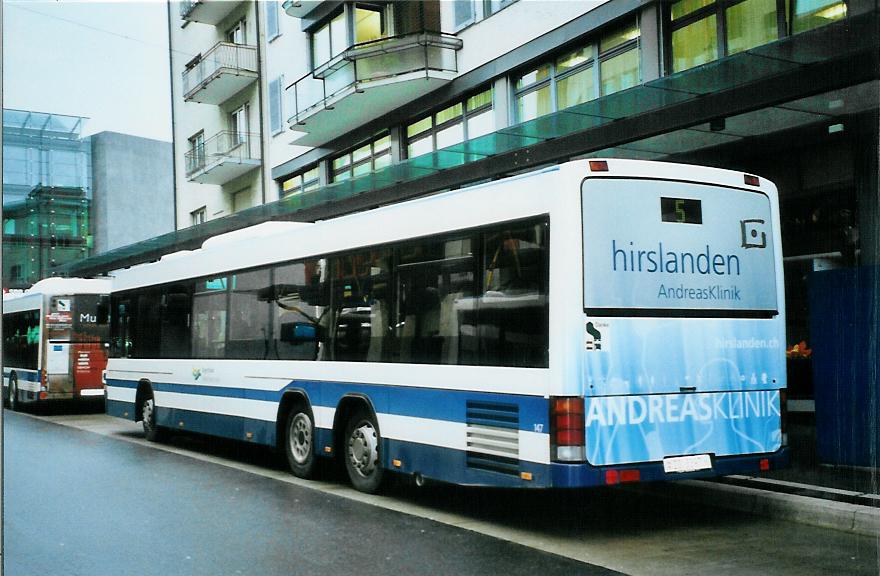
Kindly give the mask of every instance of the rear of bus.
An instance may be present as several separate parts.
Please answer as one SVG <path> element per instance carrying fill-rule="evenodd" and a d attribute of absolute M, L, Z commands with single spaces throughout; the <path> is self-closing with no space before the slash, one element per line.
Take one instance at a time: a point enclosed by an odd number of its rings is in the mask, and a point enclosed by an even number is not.
<path fill-rule="evenodd" d="M 749 174 L 682 165 L 610 160 L 589 162 L 590 171 L 581 184 L 583 238 L 583 300 L 580 363 L 583 400 L 556 399 L 551 409 L 554 428 L 555 485 L 590 485 L 759 472 L 787 464 L 783 425 L 785 380 L 783 286 L 778 208 L 775 185 Z"/>

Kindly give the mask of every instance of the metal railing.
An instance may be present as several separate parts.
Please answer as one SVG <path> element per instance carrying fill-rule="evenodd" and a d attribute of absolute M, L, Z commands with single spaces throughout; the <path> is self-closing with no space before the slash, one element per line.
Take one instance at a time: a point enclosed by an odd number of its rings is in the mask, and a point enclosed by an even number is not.
<path fill-rule="evenodd" d="M 221 131 L 205 141 L 200 145 L 185 154 L 186 172 L 187 177 L 216 163 L 224 160 L 238 162 L 245 160 L 261 160 L 260 139 L 259 134 L 253 133 L 245 133 L 233 131 Z"/>
<path fill-rule="evenodd" d="M 199 61 L 182 72 L 183 90 L 185 100 L 199 89 L 204 82 L 221 70 L 244 71 L 257 72 L 257 51 L 255 46 L 244 45 L 225 42 L 220 42 L 203 55 Z"/>
<path fill-rule="evenodd" d="M 372 82 L 415 72 L 457 72 L 457 51 L 462 47 L 462 41 L 450 34 L 431 32 L 421 32 L 413 34 L 389 37 L 354 45 L 342 53 L 286 87 L 286 97 L 292 114 L 287 122 L 294 123 L 299 122 L 319 109 L 326 103 L 350 89 L 359 89 Z"/>

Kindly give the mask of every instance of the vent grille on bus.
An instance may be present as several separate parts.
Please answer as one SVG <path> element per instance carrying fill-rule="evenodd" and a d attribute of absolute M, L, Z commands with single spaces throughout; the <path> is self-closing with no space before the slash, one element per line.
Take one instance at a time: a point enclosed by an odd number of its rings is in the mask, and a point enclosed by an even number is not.
<path fill-rule="evenodd" d="M 469 401 L 467 407 L 466 429 L 467 433 L 467 466 L 474 468 L 515 475 L 519 475 L 519 448 L 518 444 L 519 416 L 518 405 Z"/>

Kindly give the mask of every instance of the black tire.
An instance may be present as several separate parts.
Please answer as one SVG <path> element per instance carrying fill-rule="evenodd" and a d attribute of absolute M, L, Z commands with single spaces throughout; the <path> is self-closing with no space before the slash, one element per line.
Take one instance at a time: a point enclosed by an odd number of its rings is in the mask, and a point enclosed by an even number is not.
<path fill-rule="evenodd" d="M 382 456 L 381 439 L 375 417 L 368 409 L 360 408 L 354 412 L 348 421 L 345 432 L 344 441 L 344 460 L 346 472 L 354 488 L 361 492 L 373 494 L 379 492 L 382 487 L 384 476 L 384 470 L 382 466 Z"/>
<path fill-rule="evenodd" d="M 17 411 L 20 409 L 18 397 L 18 392 L 17 375 L 13 372 L 10 377 L 8 406 L 11 411 Z"/>
<path fill-rule="evenodd" d="M 141 405 L 142 424 L 146 440 L 153 442 L 157 442 L 163 439 L 165 435 L 165 430 L 156 424 L 156 409 L 154 399 L 151 392 L 142 398 Z"/>
<path fill-rule="evenodd" d="M 300 478 L 307 479 L 314 477 L 316 468 L 314 419 L 311 412 L 307 407 L 300 405 L 294 407 L 287 415 L 284 431 L 284 449 L 290 469 L 294 475 Z"/>

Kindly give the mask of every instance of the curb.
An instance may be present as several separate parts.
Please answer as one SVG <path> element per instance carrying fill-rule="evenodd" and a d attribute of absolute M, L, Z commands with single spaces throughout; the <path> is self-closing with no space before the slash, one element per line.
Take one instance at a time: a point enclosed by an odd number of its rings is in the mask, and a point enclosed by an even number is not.
<path fill-rule="evenodd" d="M 793 494 L 774 492 L 762 489 L 701 480 L 683 480 L 669 483 L 661 487 L 647 486 L 641 489 L 650 490 L 660 497 L 671 498 L 793 522 L 867 536 L 880 536 L 880 509 L 861 505 Z"/>

